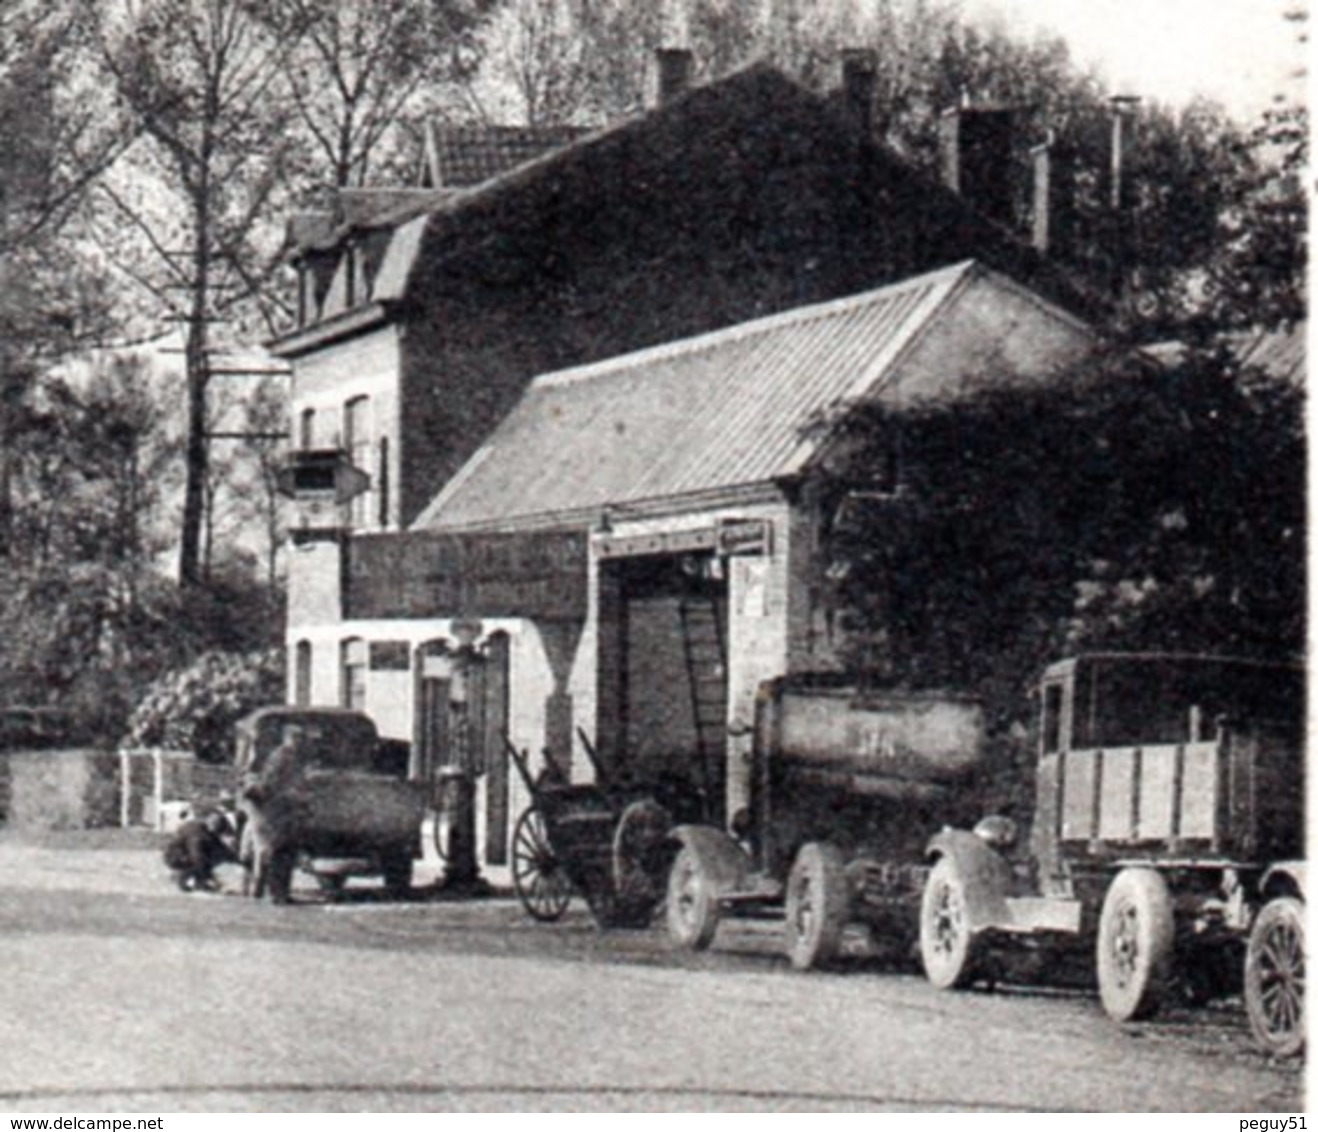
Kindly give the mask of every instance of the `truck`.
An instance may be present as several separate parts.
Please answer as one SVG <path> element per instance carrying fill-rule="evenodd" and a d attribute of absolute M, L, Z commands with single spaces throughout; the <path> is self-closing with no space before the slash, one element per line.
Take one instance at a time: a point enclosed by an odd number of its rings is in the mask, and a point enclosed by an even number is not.
<path fill-rule="evenodd" d="M 235 766 L 242 826 L 239 857 L 247 871 L 249 892 L 259 897 L 268 889 L 272 902 L 287 903 L 294 871 L 299 867 L 312 874 L 325 892 L 336 895 L 352 875 L 382 876 L 387 892 L 399 896 L 411 887 L 414 860 L 420 857 L 422 829 L 429 795 L 421 783 L 408 780 L 406 752 L 390 741 L 382 741 L 372 720 L 361 712 L 340 708 L 267 706 L 248 714 L 236 726 Z M 267 760 L 292 730 L 298 735 L 300 772 L 296 783 L 283 792 L 262 789 Z"/>
<path fill-rule="evenodd" d="M 1150 1017 L 1178 987 L 1192 1002 L 1243 990 L 1250 1024 L 1261 1047 L 1276 1055 L 1294 1055 L 1303 1048 L 1304 895 L 1304 682 L 1302 669 L 1286 665 L 1189 654 L 1095 652 L 1049 665 L 1039 683 L 1034 812 L 1027 837 L 1008 814 L 989 815 L 969 829 L 949 825 L 930 838 L 926 853 L 930 867 L 921 901 L 919 948 L 926 975 L 937 988 L 954 989 L 994 975 L 997 958 L 1027 947 L 1062 960 L 1087 953 L 1105 1011 L 1120 1022 Z"/>
<path fill-rule="evenodd" d="M 975 698 L 932 692 L 872 691 L 838 683 L 836 676 L 798 675 L 766 682 L 758 694 L 752 735 L 750 805 L 732 818 L 730 830 L 703 823 L 678 825 L 672 832 L 677 851 L 669 876 L 665 911 L 669 935 L 681 946 L 695 950 L 709 946 L 721 921 L 729 917 L 784 919 L 786 955 L 799 970 L 827 964 L 839 956 L 848 924 L 866 924 L 876 940 L 914 955 L 925 874 L 924 847 L 943 813 L 973 810 L 986 756 L 984 710 Z"/>

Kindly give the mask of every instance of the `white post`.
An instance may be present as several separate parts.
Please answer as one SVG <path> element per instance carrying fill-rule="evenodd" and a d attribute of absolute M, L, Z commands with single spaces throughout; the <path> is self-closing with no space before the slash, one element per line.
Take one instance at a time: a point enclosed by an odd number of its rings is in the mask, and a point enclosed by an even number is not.
<path fill-rule="evenodd" d="M 120 749 L 121 788 L 121 802 L 120 806 L 121 828 L 128 828 L 130 824 L 131 776 L 132 766 L 130 752 L 126 749 Z"/>
<path fill-rule="evenodd" d="M 161 831 L 163 827 L 164 775 L 164 766 L 163 751 L 157 747 L 153 752 L 155 777 L 154 786 L 155 813 L 154 818 L 154 827 L 157 832 Z"/>

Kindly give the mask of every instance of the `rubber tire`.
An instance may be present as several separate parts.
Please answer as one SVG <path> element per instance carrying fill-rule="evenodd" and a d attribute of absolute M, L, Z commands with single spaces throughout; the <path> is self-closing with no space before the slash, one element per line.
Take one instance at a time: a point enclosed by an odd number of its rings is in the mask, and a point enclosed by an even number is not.
<path fill-rule="evenodd" d="M 1305 1045 L 1304 978 L 1305 946 L 1305 911 L 1303 903 L 1294 897 L 1286 896 L 1273 899 L 1259 912 L 1249 936 L 1244 969 L 1244 1001 L 1252 1032 L 1259 1046 L 1274 1057 L 1294 1057 L 1301 1053 Z M 1275 991 L 1271 1002 L 1265 1001 L 1265 993 Z"/>
<path fill-rule="evenodd" d="M 1172 983 L 1174 948 L 1174 915 L 1170 892 L 1163 876 L 1154 869 L 1136 867 L 1123 869 L 1109 887 L 1102 906 L 1097 941 L 1097 976 L 1101 1001 L 1107 1014 L 1115 1020 L 1123 1022 L 1147 1018 L 1156 1013 L 1167 996 Z"/>
<path fill-rule="evenodd" d="M 410 895 L 412 889 L 414 861 L 410 853 L 398 854 L 385 858 L 382 863 L 382 871 L 385 893 L 394 899 L 404 898 Z"/>
<path fill-rule="evenodd" d="M 292 879 L 297 859 L 296 851 L 288 849 L 280 849 L 271 853 L 265 869 L 265 882 L 272 904 L 285 905 L 291 902 Z"/>
<path fill-rule="evenodd" d="M 840 951 L 843 932 L 850 918 L 850 895 L 843 857 L 836 847 L 828 843 L 811 842 L 804 845 L 797 854 L 789 874 L 785 895 L 786 913 L 786 951 L 792 966 L 799 971 L 827 965 L 836 959 Z"/>
<path fill-rule="evenodd" d="M 978 974 L 979 941 L 970 924 L 965 880 L 957 863 L 950 855 L 938 858 L 926 880 L 921 899 L 919 945 L 922 963 L 928 982 L 939 990 L 961 989 L 970 985 Z"/>
<path fill-rule="evenodd" d="M 666 914 L 668 933 L 677 945 L 690 950 L 704 950 L 712 944 L 720 919 L 720 909 L 712 889 L 711 881 L 702 868 L 699 855 L 687 845 L 679 851 L 670 872 L 667 889 Z"/>

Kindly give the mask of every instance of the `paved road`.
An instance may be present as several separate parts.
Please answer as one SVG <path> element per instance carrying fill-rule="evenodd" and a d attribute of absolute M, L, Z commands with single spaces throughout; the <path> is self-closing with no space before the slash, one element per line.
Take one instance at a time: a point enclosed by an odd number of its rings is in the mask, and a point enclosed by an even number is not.
<path fill-rule="evenodd" d="M 364 889 L 336 906 L 316 901 L 279 909 L 230 896 L 186 896 L 169 889 L 154 855 L 138 850 L 81 852 L 33 849 L 0 842 L 0 968 L 5 974 L 0 1030 L 0 1109 L 58 1111 L 536 1109 L 1063 1109 L 1292 1111 L 1302 1105 L 1302 1073 L 1297 1065 L 1275 1065 L 1251 1050 L 1236 1009 L 1189 1012 L 1125 1031 L 1108 1023 L 1089 995 L 1039 991 L 939 995 L 917 977 L 858 962 L 840 973 L 797 975 L 774 955 L 774 940 L 762 925 L 720 935 L 714 951 L 697 957 L 673 951 L 658 932 L 598 934 L 580 912 L 556 927 L 531 924 L 512 902 L 386 904 Z"/>

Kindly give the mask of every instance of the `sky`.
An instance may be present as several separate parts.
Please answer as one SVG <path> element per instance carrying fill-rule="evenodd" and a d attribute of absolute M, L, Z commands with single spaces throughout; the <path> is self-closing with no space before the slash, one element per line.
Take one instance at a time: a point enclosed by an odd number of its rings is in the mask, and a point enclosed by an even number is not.
<path fill-rule="evenodd" d="M 1271 103 L 1273 95 L 1284 92 L 1297 99 L 1303 96 L 1303 80 L 1287 77 L 1303 63 L 1303 50 L 1296 41 L 1296 28 L 1281 15 L 1295 0 L 962 0 L 963 11 L 971 15 L 999 15 L 1017 32 L 1051 31 L 1065 40 L 1078 64 L 1096 64 L 1114 89 L 1180 107 L 1198 93 L 1213 98 L 1241 121 L 1252 121 Z"/>

